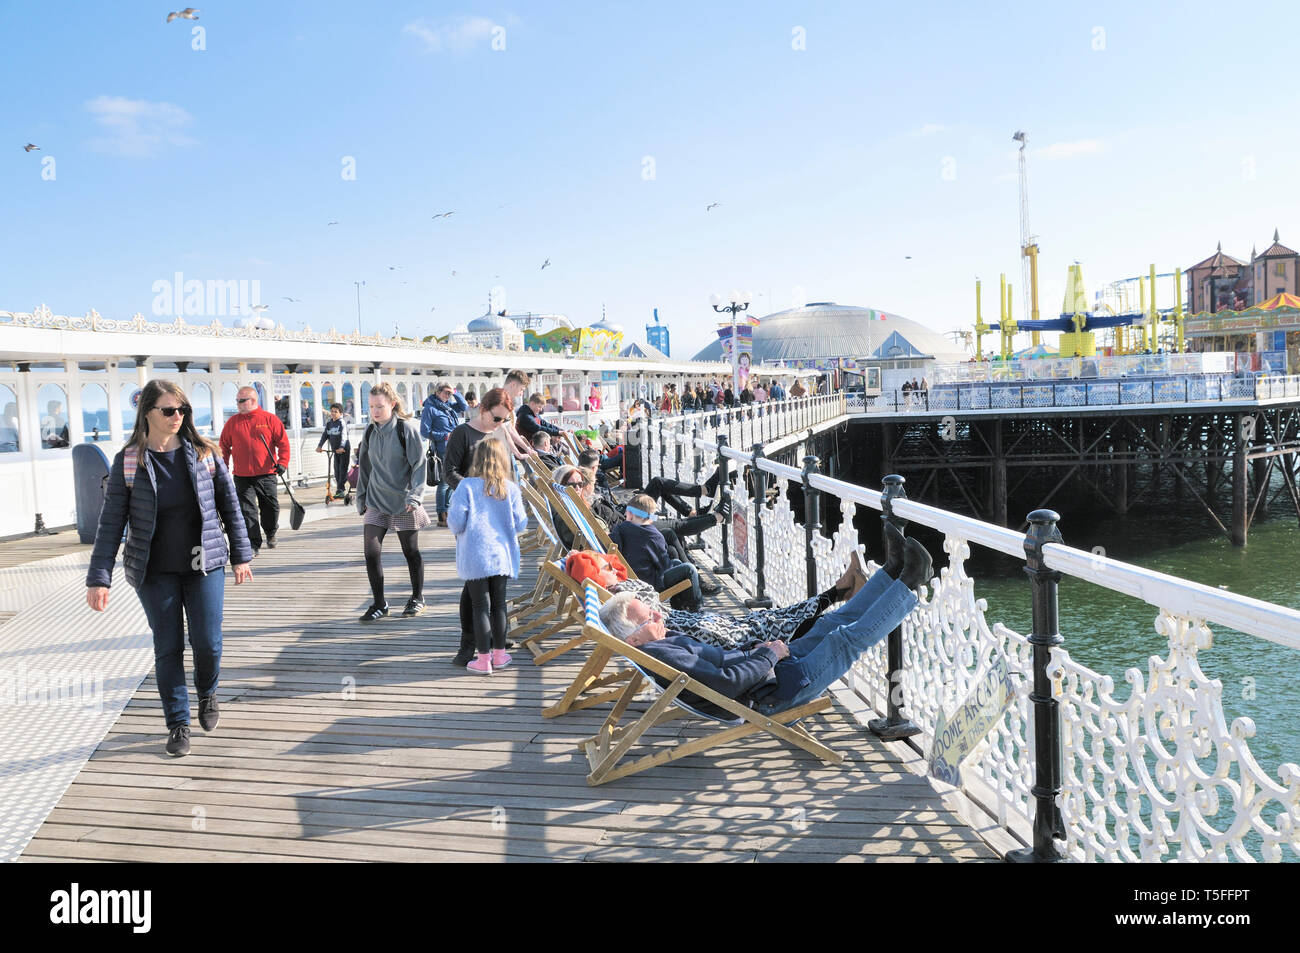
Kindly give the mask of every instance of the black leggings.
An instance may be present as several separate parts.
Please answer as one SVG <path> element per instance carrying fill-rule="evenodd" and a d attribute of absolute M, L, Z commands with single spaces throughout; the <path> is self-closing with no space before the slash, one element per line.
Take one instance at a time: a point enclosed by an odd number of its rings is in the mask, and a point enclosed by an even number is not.
<path fill-rule="evenodd" d="M 466 581 L 465 588 L 471 607 L 471 614 L 476 651 L 481 654 L 491 649 L 505 650 L 507 625 L 506 594 L 507 577 L 502 575 Z"/>
<path fill-rule="evenodd" d="M 368 577 L 376 607 L 385 605 L 383 568 L 382 563 L 382 544 L 387 532 L 387 527 L 366 524 L 364 528 L 364 552 Z M 409 571 L 413 598 L 422 601 L 424 577 L 424 563 L 418 544 L 418 530 L 398 531 L 398 537 Z"/>

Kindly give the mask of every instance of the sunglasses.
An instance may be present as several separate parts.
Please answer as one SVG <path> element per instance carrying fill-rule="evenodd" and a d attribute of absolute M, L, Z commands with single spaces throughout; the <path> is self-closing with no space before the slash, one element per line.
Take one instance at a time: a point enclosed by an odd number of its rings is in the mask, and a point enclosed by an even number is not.
<path fill-rule="evenodd" d="M 255 402 L 257 398 L 241 398 L 237 400 L 237 404 L 242 404 L 248 402 Z"/>
<path fill-rule="evenodd" d="M 493 421 L 497 423 L 503 422 L 509 419 L 509 415 L 503 416 L 498 416 L 494 414 L 492 416 Z"/>
<path fill-rule="evenodd" d="M 179 413 L 183 415 L 189 415 L 192 409 L 188 406 L 176 407 L 156 407 L 152 408 L 156 410 L 166 418 L 170 418 Z"/>

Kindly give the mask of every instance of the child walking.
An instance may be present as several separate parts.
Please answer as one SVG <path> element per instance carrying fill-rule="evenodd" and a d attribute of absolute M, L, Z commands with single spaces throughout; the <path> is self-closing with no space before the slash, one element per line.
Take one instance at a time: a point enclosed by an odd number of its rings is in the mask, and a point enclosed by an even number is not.
<path fill-rule="evenodd" d="M 506 579 L 518 577 L 520 561 L 518 535 L 526 529 L 528 520 L 518 486 L 509 479 L 511 464 L 503 443 L 496 440 L 481 440 L 474 447 L 467 477 L 456 487 L 449 505 L 448 524 L 457 541 L 457 569 L 470 600 L 476 655 L 465 667 L 474 674 L 487 675 L 510 664 L 512 657 L 505 651 L 507 626 Z"/>

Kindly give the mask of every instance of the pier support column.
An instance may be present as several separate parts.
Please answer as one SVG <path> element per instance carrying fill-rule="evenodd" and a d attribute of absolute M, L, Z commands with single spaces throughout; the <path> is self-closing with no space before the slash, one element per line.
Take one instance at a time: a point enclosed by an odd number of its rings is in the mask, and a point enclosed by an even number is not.
<path fill-rule="evenodd" d="M 993 456 L 989 508 L 992 522 L 1000 526 L 1007 526 L 1007 472 L 1006 457 L 1003 447 L 1003 425 L 1001 419 L 993 421 L 992 438 Z"/>
<path fill-rule="evenodd" d="M 1268 471 L 1268 459 L 1252 459 L 1253 492 L 1257 496 L 1266 495 L 1267 488 L 1266 483 Z M 1267 498 L 1257 504 L 1262 507 L 1267 505 Z"/>
<path fill-rule="evenodd" d="M 1113 467 L 1115 479 L 1115 508 L 1117 513 L 1122 516 L 1127 514 L 1129 505 L 1128 492 L 1129 466 L 1125 459 L 1130 451 L 1130 446 L 1127 439 L 1123 439 L 1116 442 L 1115 451 L 1122 461 Z"/>
<path fill-rule="evenodd" d="M 1232 545 L 1245 546 L 1247 541 L 1247 456 L 1249 445 L 1244 438 L 1244 415 L 1238 414 L 1235 421 L 1235 430 L 1232 472 L 1232 511 L 1230 534 Z"/>

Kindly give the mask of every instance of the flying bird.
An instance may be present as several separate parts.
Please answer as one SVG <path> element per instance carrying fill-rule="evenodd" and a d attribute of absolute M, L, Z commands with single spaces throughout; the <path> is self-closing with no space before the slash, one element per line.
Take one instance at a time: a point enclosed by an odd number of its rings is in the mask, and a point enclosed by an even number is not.
<path fill-rule="evenodd" d="M 339 224 L 340 223 L 336 220 L 328 222 L 327 221 L 327 226 L 331 226 Z"/>
<path fill-rule="evenodd" d="M 24 151 L 28 152 L 35 151 L 39 151 L 40 147 L 28 142 L 24 147 Z"/>
<path fill-rule="evenodd" d="M 252 306 L 251 310 L 259 317 L 267 310 L 269 310 L 270 305 L 261 304 Z"/>
<path fill-rule="evenodd" d="M 706 207 L 706 212 L 711 210 L 716 207 L 719 207 L 720 203 L 714 202 Z"/>
<path fill-rule="evenodd" d="M 432 218 L 436 220 L 436 219 L 448 217 L 455 213 L 454 210 L 433 215 Z"/>
<path fill-rule="evenodd" d="M 907 255 L 906 254 L 905 259 L 909 260 L 913 257 L 909 255 Z"/>
<path fill-rule="evenodd" d="M 169 23 L 178 18 L 193 20 L 199 19 L 198 14 L 200 12 L 198 9 L 188 7 L 183 10 L 178 12 L 170 12 L 167 16 L 166 22 Z"/>
<path fill-rule="evenodd" d="M 286 296 L 282 296 L 283 299 L 292 303 L 301 303 L 301 299 L 297 299 L 290 297 Z"/>
<path fill-rule="evenodd" d="M 457 272 L 454 270 L 451 271 L 451 276 L 454 277 L 457 275 Z"/>
<path fill-rule="evenodd" d="M 551 264 L 548 257 L 548 259 L 542 264 L 541 269 L 543 270 Z"/>

